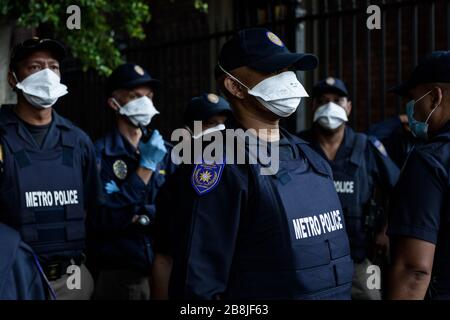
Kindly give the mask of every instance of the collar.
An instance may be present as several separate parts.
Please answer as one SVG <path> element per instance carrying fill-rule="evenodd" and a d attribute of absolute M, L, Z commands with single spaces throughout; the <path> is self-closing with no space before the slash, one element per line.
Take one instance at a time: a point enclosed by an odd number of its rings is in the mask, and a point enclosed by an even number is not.
<path fill-rule="evenodd" d="M 350 127 L 346 125 L 343 142 L 340 147 L 344 146 L 346 150 L 347 149 L 352 149 L 354 144 L 354 142 L 356 135 L 355 131 Z"/>
<path fill-rule="evenodd" d="M 122 135 L 116 126 L 112 131 L 105 136 L 105 154 L 112 157 L 119 156 L 126 156 L 133 157 L 136 153 L 136 148 L 129 143 Z"/>
<path fill-rule="evenodd" d="M 13 108 L 16 106 L 12 105 L 14 106 L 5 106 L 1 108 L 0 109 L 0 124 L 3 125 L 17 124 L 21 121 L 22 121 L 14 111 Z M 60 128 L 71 129 L 73 126 L 70 121 L 62 117 L 54 110 L 52 110 L 52 125 L 54 125 Z"/>

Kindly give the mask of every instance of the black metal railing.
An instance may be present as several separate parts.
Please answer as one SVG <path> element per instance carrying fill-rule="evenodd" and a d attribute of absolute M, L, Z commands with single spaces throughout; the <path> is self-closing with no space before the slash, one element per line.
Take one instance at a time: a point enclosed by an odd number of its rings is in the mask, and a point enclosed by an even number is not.
<path fill-rule="evenodd" d="M 157 97 L 156 104 L 162 113 L 155 123 L 167 136 L 171 130 L 181 125 L 183 111 L 190 97 L 205 91 L 217 91 L 213 78 L 214 66 L 220 46 L 239 28 L 261 25 L 270 28 L 284 39 L 291 51 L 296 47 L 295 31 L 300 24 L 304 27 L 305 51 L 317 54 L 321 62 L 318 70 L 304 74 L 305 85 L 309 91 L 313 83 L 326 76 L 341 77 L 348 86 L 354 106 L 351 121 L 358 130 L 366 130 L 372 123 L 403 112 L 403 100 L 387 93 L 387 89 L 399 83 L 407 77 L 419 59 L 433 50 L 448 50 L 450 43 L 450 0 L 329 0 L 289 1 L 234 0 L 235 14 L 232 25 L 223 30 L 217 30 L 213 26 L 215 17 L 199 16 L 174 23 L 150 27 L 148 41 L 128 46 L 123 52 L 128 61 L 139 63 L 153 75 L 163 80 L 163 86 Z M 104 79 L 91 72 L 84 73 L 80 71 L 77 64 L 73 62 L 65 67 L 64 78 L 71 91 L 71 97 L 65 98 L 60 108 L 62 113 L 71 118 L 95 138 L 100 135 L 111 126 L 112 115 L 106 108 L 103 88 Z M 367 7 L 372 4 L 379 5 L 382 11 L 382 30 L 367 30 Z M 295 121 L 295 117 L 285 123 L 293 132 L 308 124 Z M 311 115 L 307 104 L 302 112 L 306 112 L 306 120 Z M 293 14 L 300 7 L 307 13 L 300 15 Z"/>

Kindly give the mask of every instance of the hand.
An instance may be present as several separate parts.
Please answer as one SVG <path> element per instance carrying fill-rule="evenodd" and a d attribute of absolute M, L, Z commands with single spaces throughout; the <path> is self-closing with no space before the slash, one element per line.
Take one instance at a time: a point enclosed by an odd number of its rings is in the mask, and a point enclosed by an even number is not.
<path fill-rule="evenodd" d="M 148 142 L 144 143 L 141 141 L 139 144 L 139 148 L 141 156 L 140 162 L 140 166 L 150 170 L 155 171 L 157 165 L 164 157 L 167 153 L 167 150 L 164 144 L 164 141 L 158 130 L 154 130 Z"/>
<path fill-rule="evenodd" d="M 408 116 L 405 114 L 400 114 L 398 117 L 400 120 L 402 124 L 408 124 Z"/>
<path fill-rule="evenodd" d="M 112 181 L 106 183 L 105 188 L 107 194 L 111 194 L 120 191 L 119 187 L 117 185 L 114 180 L 110 180 Z"/>

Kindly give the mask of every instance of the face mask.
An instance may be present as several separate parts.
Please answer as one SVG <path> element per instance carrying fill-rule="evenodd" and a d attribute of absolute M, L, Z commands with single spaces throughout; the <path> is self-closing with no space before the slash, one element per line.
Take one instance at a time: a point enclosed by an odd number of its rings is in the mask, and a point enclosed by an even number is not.
<path fill-rule="evenodd" d="M 348 122 L 348 118 L 345 109 L 337 104 L 332 102 L 327 103 L 321 106 L 315 111 L 313 121 L 318 123 L 322 127 L 329 130 L 334 130 L 341 126 L 343 123 Z"/>
<path fill-rule="evenodd" d="M 288 117 L 296 111 L 301 101 L 301 98 L 309 96 L 304 88 L 298 80 L 294 72 L 292 71 L 287 71 L 266 79 L 259 83 L 251 89 L 225 70 L 219 65 L 222 71 L 247 89 L 249 94 L 256 97 L 259 102 L 270 111 L 281 117 Z"/>
<path fill-rule="evenodd" d="M 119 114 L 126 116 L 134 126 L 138 127 L 141 125 L 146 126 L 150 123 L 152 118 L 160 112 L 154 107 L 152 100 L 145 96 L 138 98 L 129 102 L 121 107 L 119 103 L 113 98 L 115 104 L 121 108 L 118 110 Z"/>
<path fill-rule="evenodd" d="M 200 133 L 195 135 L 193 133 L 192 137 L 195 139 L 199 138 L 203 136 L 213 132 L 225 130 L 225 125 L 223 124 L 218 124 L 217 126 L 209 128 L 205 130 Z"/>
<path fill-rule="evenodd" d="M 433 113 L 437 108 L 439 105 L 436 106 L 430 113 L 427 118 L 425 122 L 421 122 L 416 120 L 414 117 L 414 108 L 415 104 L 421 100 L 426 96 L 432 92 L 433 91 L 430 91 L 417 100 L 412 100 L 407 103 L 406 107 L 408 119 L 409 126 L 414 137 L 415 137 L 426 140 L 428 137 L 428 122 L 430 118 Z"/>
<path fill-rule="evenodd" d="M 26 78 L 21 82 L 17 82 L 16 88 L 21 90 L 26 100 L 32 105 L 37 108 L 48 108 L 55 104 L 59 97 L 63 96 L 68 93 L 66 86 L 60 83 L 60 77 L 54 72 L 47 68 L 32 74 Z M 13 73 L 14 77 L 18 80 L 15 74 Z"/>

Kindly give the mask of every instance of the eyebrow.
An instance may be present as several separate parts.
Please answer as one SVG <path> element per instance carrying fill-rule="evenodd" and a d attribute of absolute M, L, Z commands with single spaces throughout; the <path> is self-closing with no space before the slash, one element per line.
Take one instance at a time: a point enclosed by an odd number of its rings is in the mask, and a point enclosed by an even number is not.
<path fill-rule="evenodd" d="M 57 60 L 53 59 L 36 58 L 35 59 L 31 59 L 24 62 L 27 63 L 43 63 L 47 61 L 49 62 L 47 63 L 60 63 Z"/>

